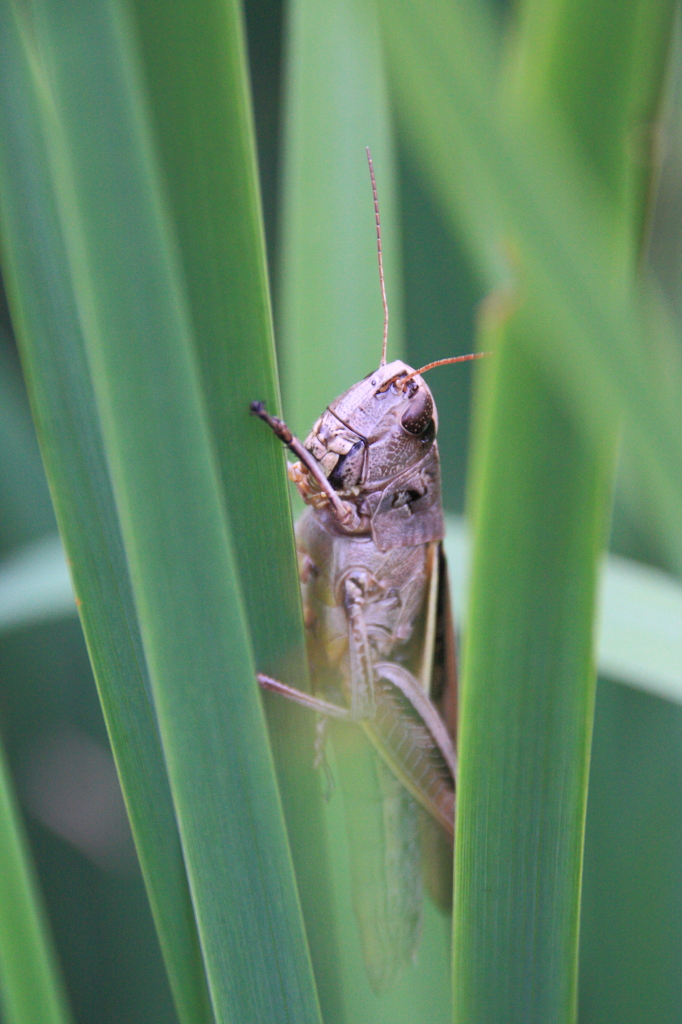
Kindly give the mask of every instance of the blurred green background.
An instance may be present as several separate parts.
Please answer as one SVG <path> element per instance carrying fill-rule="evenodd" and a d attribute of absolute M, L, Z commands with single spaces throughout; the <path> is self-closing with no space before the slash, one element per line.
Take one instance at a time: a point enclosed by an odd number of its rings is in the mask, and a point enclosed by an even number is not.
<path fill-rule="evenodd" d="M 73 613 L 0 632 L 0 723 L 76 1019 L 81 1024 L 150 1024 L 175 1019 L 144 890 L 127 825 L 79 622 Z M 588 808 L 581 928 L 579 1018 L 581 1024 L 672 1024 L 682 1021 L 682 707 L 603 678 L 598 687 Z M 404 353 L 412 365 L 474 349 L 476 314 L 486 290 L 462 243 L 445 221 L 399 124 L 392 172 L 396 180 L 398 232 L 388 261 L 401 268 L 402 287 L 389 288 L 389 304 L 403 308 Z M 0 555 L 5 564 L 19 551 L 57 532 L 4 303 L 0 313 Z M 246 0 L 245 12 L 269 263 L 277 324 L 281 226 L 283 40 L 285 12 L 279 0 Z M 682 169 L 678 59 L 676 49 L 668 84 L 669 125 L 651 229 L 650 257 L 669 302 L 682 317 L 681 261 Z M 465 502 L 471 375 L 468 367 L 451 367 L 429 377 L 440 416 L 445 510 L 462 514 Z M 644 488 L 629 490 L 627 503 L 618 489 L 611 533 L 611 550 L 669 571 L 671 567 L 656 531 L 650 527 L 648 496 Z M 367 212 L 368 260 L 374 257 L 368 180 L 362 200 Z M 376 268 L 370 270 L 380 324 Z M 351 156 L 362 177 L 363 152 Z M 381 201 L 383 168 L 376 158 Z M 334 371 L 343 390 L 345 369 Z M 627 472 L 627 436 L 621 451 Z"/>

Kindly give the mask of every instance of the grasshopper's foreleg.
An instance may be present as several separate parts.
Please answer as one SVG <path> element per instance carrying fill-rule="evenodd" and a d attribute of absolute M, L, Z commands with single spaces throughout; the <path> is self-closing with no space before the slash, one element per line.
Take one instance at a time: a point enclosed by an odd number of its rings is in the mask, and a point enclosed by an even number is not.
<path fill-rule="evenodd" d="M 326 496 L 339 522 L 343 524 L 349 524 L 357 517 L 357 513 L 353 505 L 341 499 L 329 482 L 314 456 L 309 452 L 301 442 L 290 430 L 284 421 L 268 413 L 263 402 L 253 401 L 250 407 L 252 412 L 268 424 L 276 435 L 298 458 L 315 480 L 319 488 Z"/>

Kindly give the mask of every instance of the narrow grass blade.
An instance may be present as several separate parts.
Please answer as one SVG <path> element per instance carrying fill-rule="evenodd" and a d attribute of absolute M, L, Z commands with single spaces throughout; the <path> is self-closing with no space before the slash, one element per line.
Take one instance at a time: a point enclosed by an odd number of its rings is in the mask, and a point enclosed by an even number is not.
<path fill-rule="evenodd" d="M 149 681 L 85 352 L 77 299 L 67 268 L 67 254 L 54 198 L 35 85 L 16 22 L 7 4 L 0 5 L 3 44 L 1 85 L 5 115 L 0 120 L 0 208 L 4 241 L 3 266 L 46 471 L 79 602 L 80 615 L 174 997 L 182 1024 L 205 1024 L 212 1019 L 176 821 L 149 690 Z"/>
<path fill-rule="evenodd" d="M 252 400 L 265 400 L 271 412 L 279 405 L 256 164 L 239 3 L 181 2 L 169 6 L 156 0 L 137 0 L 133 10 L 150 102 L 151 121 L 176 235 L 193 334 L 224 503 L 228 516 L 257 669 L 304 689 L 307 677 L 298 577 L 281 443 L 248 411 Z M 312 769 L 315 717 L 274 696 L 266 701 L 279 782 L 310 947 L 324 1004 L 338 1005 L 333 940 L 327 897 L 328 883 L 319 780 Z"/>
<path fill-rule="evenodd" d="M 316 4 L 295 0 L 288 7 L 285 89 L 285 131 L 283 143 L 283 197 L 278 302 L 279 350 L 281 354 L 285 413 L 292 426 L 304 437 L 330 400 L 378 366 L 381 353 L 382 317 L 373 204 L 365 147 L 370 146 L 377 179 L 389 313 L 388 360 L 402 356 L 402 320 L 396 192 L 392 131 L 375 5 L 352 0 Z M 337 793 L 329 803 L 327 813 L 342 1001 L 333 1010 L 335 1020 L 388 1024 L 424 1019 L 443 1023 L 451 1018 L 448 976 L 449 919 L 427 905 L 424 931 L 415 963 L 398 986 L 378 996 L 370 989 L 353 908 L 343 794 Z"/>
<path fill-rule="evenodd" d="M 71 1019 L 47 926 L 37 892 L 28 848 L 20 821 L 2 748 L 0 748 L 0 903 L 0 1003 L 6 1024 L 68 1024 Z"/>
<path fill-rule="evenodd" d="M 473 501 L 477 534 L 466 646 L 460 736 L 460 770 L 455 887 L 454 980 L 456 1021 L 571 1022 L 576 1017 L 580 885 L 594 691 L 593 635 L 600 552 L 605 539 L 616 444 L 615 428 L 605 429 L 597 441 L 565 406 L 558 383 L 540 370 L 533 353 L 555 330 L 542 314 L 542 301 L 533 289 L 520 300 L 520 311 L 500 316 L 491 302 L 488 323 L 498 342 L 479 416 L 477 468 Z M 554 99 L 567 114 L 581 140 L 589 138 L 587 109 L 581 105 L 582 89 L 561 93 L 555 82 L 563 80 L 565 60 L 579 63 L 585 93 L 596 87 L 605 57 L 600 42 L 613 37 L 598 24 L 592 33 L 578 32 L 575 52 L 561 38 L 580 22 L 580 3 L 556 4 L 541 46 L 535 31 L 548 9 L 527 4 L 524 42 L 533 39 L 532 53 L 542 69 L 538 75 L 521 72 L 510 121 L 514 125 L 544 114 Z M 608 235 L 614 279 L 632 265 L 644 194 L 640 182 L 617 189 L 631 167 L 620 129 L 611 145 L 604 141 L 602 170 L 618 228 Z M 619 38 L 623 72 L 609 81 L 612 104 L 627 107 L 633 83 L 649 75 L 653 99 L 661 92 L 659 61 L 648 65 L 635 29 Z M 662 36 L 670 8 L 649 6 L 646 18 L 663 15 Z M 610 209 L 604 222 L 608 227 L 614 218 Z M 636 9 L 629 26 L 638 25 Z"/>
<path fill-rule="evenodd" d="M 155 0 L 138 0 L 133 8 L 151 106 L 151 124 L 166 187 L 181 267 L 187 287 L 187 304 L 226 506 L 230 518 L 249 620 L 260 669 L 269 673 L 286 668 L 293 678 L 305 669 L 298 583 L 281 446 L 249 412 L 250 402 L 263 399 L 274 412 L 279 402 L 255 151 L 239 4 L 203 1 L 200 12 L 194 2 L 176 3 L 171 10 Z M 264 589 L 260 579 L 266 573 L 271 585 Z"/>
<path fill-rule="evenodd" d="M 38 3 L 34 12 L 36 49 L 49 105 L 45 122 L 69 265 L 83 318 L 84 332 L 164 750 L 216 1020 L 319 1021 L 317 1002 L 259 697 L 232 547 L 227 527 L 172 231 L 164 212 L 126 8 L 110 2 L 95 8 L 85 2 L 65 10 Z M 251 424 L 248 408 L 241 423 Z"/>
<path fill-rule="evenodd" d="M 397 224 L 395 166 L 387 92 L 375 5 L 361 0 L 325 0 L 321 3 L 294 0 L 289 4 L 285 85 L 285 122 L 278 306 L 279 348 L 282 363 L 285 412 L 295 430 L 305 436 L 330 400 L 375 368 L 380 360 L 383 322 L 371 188 L 365 148 L 370 147 L 376 171 L 390 319 L 388 360 L 402 356 L 401 287 L 399 273 L 400 244 Z"/>
<path fill-rule="evenodd" d="M 477 545 L 474 556 L 465 650 L 459 742 L 460 769 L 455 886 L 454 959 L 455 1021 L 569 1022 L 575 1015 L 579 892 L 594 686 L 592 627 L 600 550 L 604 540 L 613 442 L 605 444 L 601 459 L 577 436 L 572 420 L 553 397 L 553 388 L 521 346 L 532 325 L 518 316 L 491 360 L 487 416 L 479 427 L 476 508 Z"/>

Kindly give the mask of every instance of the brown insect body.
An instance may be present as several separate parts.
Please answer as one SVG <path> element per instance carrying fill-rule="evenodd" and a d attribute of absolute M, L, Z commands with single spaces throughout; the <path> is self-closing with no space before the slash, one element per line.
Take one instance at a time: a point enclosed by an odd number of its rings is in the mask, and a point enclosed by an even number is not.
<path fill-rule="evenodd" d="M 361 723 L 392 770 L 451 836 L 453 825 L 453 786 L 450 768 L 422 715 L 428 713 L 424 706 L 414 707 L 420 696 L 430 696 L 433 651 L 424 651 L 425 639 L 436 627 L 432 608 L 430 630 L 428 600 L 439 572 L 439 547 L 444 531 L 441 503 L 435 407 L 430 390 L 420 377 L 413 378 L 403 392 L 399 379 L 413 371 L 400 360 L 378 369 L 332 402 L 306 439 L 305 448 L 314 456 L 343 500 L 353 506 L 355 515 L 342 523 L 299 462 L 291 471 L 303 496 L 313 507 L 298 520 L 296 531 L 311 668 L 317 691 L 341 701 Z"/>
<path fill-rule="evenodd" d="M 455 756 L 453 748 L 456 678 L 453 639 L 447 604 L 447 579 L 441 545 L 443 530 L 435 402 L 426 383 L 410 367 L 398 360 L 377 369 L 330 404 L 302 445 L 259 405 L 253 407 L 304 460 L 290 467 L 290 475 L 310 508 L 297 520 L 296 537 L 314 697 L 310 697 L 260 676 L 261 683 L 334 719 L 336 761 L 346 802 L 355 906 L 369 978 L 377 992 L 395 984 L 415 954 L 421 929 L 421 867 L 423 839 L 441 863 L 431 874 L 450 876 L 454 813 Z M 434 830 L 449 837 L 450 847 L 433 836 Z M 317 763 L 323 761 L 323 738 L 317 752 Z"/>
<path fill-rule="evenodd" d="M 303 444 L 258 401 L 251 408 L 300 459 L 288 471 L 309 509 L 297 520 L 296 536 L 313 695 L 259 674 L 260 685 L 316 711 L 320 716 L 315 763 L 324 764 L 325 725 L 330 721 L 335 732 L 336 763 L 344 793 L 355 907 L 369 979 L 377 992 L 396 983 L 416 953 L 421 928 L 421 864 L 430 890 L 442 905 L 450 899 L 455 780 L 456 662 L 445 560 L 435 402 L 420 373 L 441 364 L 478 358 L 480 354 L 452 357 L 415 370 L 399 360 L 386 364 L 388 317 L 384 283 L 378 202 L 371 158 L 367 151 L 373 190 L 384 320 L 381 366 L 334 400 L 320 417 Z"/>

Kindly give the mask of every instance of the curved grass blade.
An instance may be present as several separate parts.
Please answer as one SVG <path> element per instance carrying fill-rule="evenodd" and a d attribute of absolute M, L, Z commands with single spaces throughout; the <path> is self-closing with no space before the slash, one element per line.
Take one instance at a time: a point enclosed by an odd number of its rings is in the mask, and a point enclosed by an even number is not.
<path fill-rule="evenodd" d="M 316 1020 L 319 1016 L 263 723 L 230 543 L 226 527 L 172 238 L 163 214 L 145 126 L 145 110 L 125 11 L 114 3 L 95 9 L 86 4 L 64 11 L 37 4 L 33 10 L 36 50 L 47 102 L 45 125 L 70 270 L 78 298 L 128 560 L 215 1014 L 218 1021 L 241 1019 Z M 81 46 L 84 31 L 91 45 Z"/>
<path fill-rule="evenodd" d="M 609 555 L 603 564 L 598 625 L 597 662 L 600 675 L 678 704 L 682 703 L 682 585 L 672 576 L 630 559 Z M 469 550 L 467 533 L 461 517 L 447 516 L 445 545 L 453 602 L 457 612 L 457 625 L 461 628 L 466 626 L 466 596 L 469 579 Z"/>
<path fill-rule="evenodd" d="M 598 667 L 601 675 L 677 703 L 682 703 L 682 649 L 680 627 L 682 620 L 682 586 L 675 578 L 645 565 L 611 555 L 605 566 L 600 617 L 600 634 L 598 652 Z"/>
<path fill-rule="evenodd" d="M 0 123 L 0 212 L 4 237 L 3 266 L 45 467 L 79 602 L 80 615 L 165 962 L 181 1024 L 207 1024 L 212 1018 L 173 805 L 149 691 L 148 676 L 85 352 L 77 300 L 67 268 L 67 256 L 52 187 L 35 85 L 17 26 L 7 4 L 0 5 L 3 47 L 1 84 L 5 114 Z"/>
<path fill-rule="evenodd" d="M 71 1018 L 47 926 L 36 890 L 28 848 L 23 832 L 3 751 L 0 746 L 0 877 L 2 881 L 0 888 L 0 1003 L 6 1024 L 69 1024 Z"/>
<path fill-rule="evenodd" d="M 647 470 L 649 490 L 656 495 L 657 526 L 677 566 L 681 566 L 682 466 L 682 370 L 672 318 L 661 303 L 654 319 L 622 276 L 630 261 L 614 265 L 616 229 L 600 204 L 605 191 L 568 141 L 559 114 L 551 120 L 541 114 L 505 127 L 500 115 L 494 71 L 500 59 L 481 19 L 482 9 L 461 5 L 431 5 L 426 17 L 402 1 L 386 8 L 385 29 L 400 108 L 413 146 L 452 225 L 463 231 L 480 267 L 491 281 L 520 274 L 524 293 L 531 291 L 544 320 L 554 327 L 535 350 L 535 358 L 558 380 L 586 428 L 597 434 L 620 409 L 627 415 L 641 472 Z M 643 49 L 653 61 L 657 54 L 648 42 Z M 650 357 L 652 349 L 661 353 L 660 363 Z"/>

